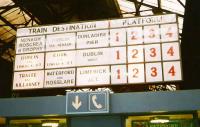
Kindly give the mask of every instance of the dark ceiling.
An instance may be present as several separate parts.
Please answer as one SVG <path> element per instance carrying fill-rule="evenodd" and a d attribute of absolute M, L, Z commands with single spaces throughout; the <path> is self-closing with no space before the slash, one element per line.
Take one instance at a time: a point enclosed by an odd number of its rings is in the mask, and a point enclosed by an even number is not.
<path fill-rule="evenodd" d="M 121 17 L 120 11 L 117 2 L 114 1 L 116 0 L 12 0 L 16 3 L 25 9 L 30 12 L 41 21 L 41 24 L 52 24 L 69 22 L 74 21 L 94 20 Z"/>

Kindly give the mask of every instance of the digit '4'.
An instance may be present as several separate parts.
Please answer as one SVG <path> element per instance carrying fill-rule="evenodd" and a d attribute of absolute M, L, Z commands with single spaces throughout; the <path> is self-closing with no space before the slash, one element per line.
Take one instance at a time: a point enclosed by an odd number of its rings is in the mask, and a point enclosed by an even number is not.
<path fill-rule="evenodd" d="M 170 74 L 172 75 L 170 76 L 175 76 L 175 72 L 176 74 L 175 69 L 173 65 L 168 72 Z"/>

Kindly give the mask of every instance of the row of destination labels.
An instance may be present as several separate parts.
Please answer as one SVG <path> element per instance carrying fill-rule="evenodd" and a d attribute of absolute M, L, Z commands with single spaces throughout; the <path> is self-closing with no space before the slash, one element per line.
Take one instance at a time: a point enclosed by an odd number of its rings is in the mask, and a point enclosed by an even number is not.
<path fill-rule="evenodd" d="M 15 62 L 15 71 L 30 70 L 40 69 L 61 68 L 69 67 L 84 66 L 103 65 L 118 64 L 135 63 L 152 62 L 161 61 L 165 61 L 180 60 L 180 52 L 179 48 L 180 48 L 179 42 L 170 42 L 172 43 L 152 44 L 146 45 L 142 45 L 118 47 L 107 48 L 91 49 L 78 50 L 68 51 L 48 52 L 44 53 L 26 54 L 16 55 Z"/>
<path fill-rule="evenodd" d="M 180 61 L 175 61 L 171 62 L 162 62 L 139 64 L 118 65 L 104 66 L 87 67 L 73 68 L 62 69 L 44 70 L 30 71 L 20 72 L 14 72 L 14 77 L 13 88 L 14 90 L 21 89 L 28 89 L 47 88 L 64 87 L 87 86 L 105 85 L 130 84 L 154 83 L 162 82 L 177 81 L 183 80 L 182 79 L 181 65 Z"/>
<path fill-rule="evenodd" d="M 133 27 L 116 29 L 104 30 L 88 31 L 84 32 L 70 33 L 57 34 L 47 35 L 38 36 L 20 37 L 17 38 L 16 53 L 16 54 L 29 53 L 38 52 L 51 51 L 66 50 L 77 49 L 90 48 L 105 47 L 114 46 L 133 45 L 142 44 L 167 42 L 174 41 L 178 41 L 178 36 L 179 38 L 177 24 L 164 24 L 162 25 L 155 25 L 140 27 Z"/>
<path fill-rule="evenodd" d="M 167 14 L 163 15 L 159 15 L 153 16 L 140 17 L 128 18 L 109 20 L 99 21 L 83 22 L 67 24 L 53 25 L 45 26 L 31 27 L 25 28 L 21 28 L 17 30 L 17 37 L 24 36 L 37 35 L 52 34 L 57 33 L 74 32 L 91 30 L 104 29 L 114 28 L 125 27 L 135 26 L 150 25 L 156 24 L 173 23 L 177 22 L 177 19 L 175 14 Z"/>

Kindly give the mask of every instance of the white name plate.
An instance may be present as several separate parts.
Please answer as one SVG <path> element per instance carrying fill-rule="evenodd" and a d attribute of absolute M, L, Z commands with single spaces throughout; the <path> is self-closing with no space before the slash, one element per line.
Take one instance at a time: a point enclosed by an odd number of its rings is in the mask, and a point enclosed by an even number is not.
<path fill-rule="evenodd" d="M 77 86 L 83 86 L 92 85 L 90 86 L 101 85 L 110 84 L 110 71 L 109 66 L 97 66 L 95 67 L 91 67 L 77 68 Z"/>
<path fill-rule="evenodd" d="M 42 70 L 40 71 L 34 71 L 18 72 L 14 72 L 14 76 L 13 87 L 14 90 L 27 89 L 34 89 L 43 88 L 44 75 L 44 71 Z"/>

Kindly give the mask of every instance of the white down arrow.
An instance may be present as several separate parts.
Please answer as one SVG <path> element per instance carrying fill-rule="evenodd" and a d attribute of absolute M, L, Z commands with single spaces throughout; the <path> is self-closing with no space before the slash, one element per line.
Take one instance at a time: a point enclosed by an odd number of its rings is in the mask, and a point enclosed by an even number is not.
<path fill-rule="evenodd" d="M 79 109 L 82 104 L 81 100 L 80 102 L 79 100 L 79 96 L 75 96 L 75 100 L 73 102 L 72 100 L 72 105 L 77 111 Z"/>

